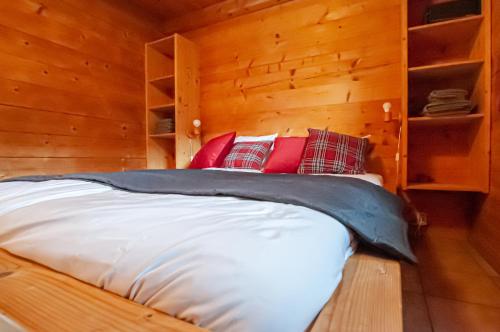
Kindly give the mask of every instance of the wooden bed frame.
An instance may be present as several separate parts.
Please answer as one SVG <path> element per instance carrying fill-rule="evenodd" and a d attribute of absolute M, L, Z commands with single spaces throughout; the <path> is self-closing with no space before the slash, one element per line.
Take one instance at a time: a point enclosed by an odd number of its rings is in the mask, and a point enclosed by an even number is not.
<path fill-rule="evenodd" d="M 59 331 L 180 331 L 192 332 L 205 330 L 128 300 L 32 262 L 14 256 L 0 249 L 0 314 L 14 321 L 27 330 L 52 332 Z M 309 332 L 352 331 L 372 331 L 399 332 L 403 331 L 402 308 L 402 299 L 400 267 L 398 262 L 363 252 L 359 252 L 348 261 L 345 267 L 343 281 L 310 328 Z"/>

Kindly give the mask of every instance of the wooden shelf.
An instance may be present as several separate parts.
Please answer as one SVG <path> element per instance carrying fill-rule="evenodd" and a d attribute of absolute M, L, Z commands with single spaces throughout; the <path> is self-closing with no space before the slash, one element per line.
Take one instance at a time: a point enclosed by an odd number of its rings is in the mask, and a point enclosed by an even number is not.
<path fill-rule="evenodd" d="M 478 186 L 471 185 L 455 184 L 433 183 L 409 183 L 406 188 L 408 190 L 421 190 L 444 191 L 455 191 L 476 192 L 483 192 L 482 188 Z"/>
<path fill-rule="evenodd" d="M 484 46 L 480 41 L 481 37 L 482 25 L 484 19 L 483 15 L 474 15 L 431 24 L 415 26 L 408 29 L 408 55 L 409 67 L 420 66 L 451 61 L 468 60 L 475 57 L 473 55 L 482 55 Z"/>
<path fill-rule="evenodd" d="M 192 128 L 193 119 L 200 119 L 199 100 L 200 96 L 199 75 L 199 57 L 197 45 L 179 34 L 174 35 L 145 44 L 145 87 L 146 105 L 145 109 L 146 131 L 146 153 L 147 169 L 179 169 L 188 167 L 191 161 L 191 156 L 198 151 L 201 145 L 200 138 L 189 139 L 188 134 Z M 167 128 L 158 125 L 165 119 L 173 119 L 175 123 L 175 128 Z M 159 134 L 157 128 L 164 129 L 174 129 L 176 132 Z"/>
<path fill-rule="evenodd" d="M 454 116 L 432 117 L 412 117 L 408 118 L 409 126 L 433 126 L 454 125 L 458 125 L 471 123 L 478 120 L 484 118 L 484 114 L 476 113 L 478 114 L 460 115 Z"/>
<path fill-rule="evenodd" d="M 162 134 L 150 134 L 149 137 L 151 138 L 168 139 L 175 139 L 176 135 L 175 133 L 166 133 Z"/>
<path fill-rule="evenodd" d="M 444 63 L 428 65 L 424 66 L 412 67 L 408 69 L 409 74 L 409 78 L 423 78 L 428 79 L 441 78 L 445 78 L 464 75 L 475 72 L 483 65 L 484 61 L 482 60 L 466 60 L 462 61 L 459 61 Z"/>
<path fill-rule="evenodd" d="M 464 29 L 468 30 L 477 28 L 480 24 L 483 19 L 483 15 L 471 15 L 473 16 L 468 16 L 429 24 L 425 24 L 411 27 L 407 30 L 411 33 L 420 33 L 436 35 L 442 35 L 444 39 L 448 36 L 453 35 L 460 29 Z"/>
<path fill-rule="evenodd" d="M 168 103 L 170 104 L 166 104 L 153 106 L 150 107 L 149 110 L 155 112 L 171 112 L 175 111 L 175 104 L 173 103 Z"/>
<path fill-rule="evenodd" d="M 173 89 L 175 85 L 175 79 L 174 75 L 167 75 L 169 76 L 165 76 L 153 79 L 150 80 L 149 83 L 152 84 L 158 88 L 162 90 L 164 90 Z"/>
<path fill-rule="evenodd" d="M 153 48 L 159 52 L 171 58 L 174 58 L 175 48 L 175 35 L 171 35 L 173 36 L 166 37 L 156 41 L 151 42 L 147 44 L 148 46 Z"/>
<path fill-rule="evenodd" d="M 402 30 L 403 50 L 402 54 L 403 118 L 403 130 L 401 135 L 403 160 L 401 174 L 403 189 L 413 190 L 477 192 L 488 192 L 489 188 L 491 95 L 491 30 L 489 25 L 491 21 L 491 0 L 482 1 L 481 13 L 424 25 L 426 11 L 430 5 L 435 4 L 436 0 L 411 0 L 402 2 L 403 9 Z M 477 113 L 465 115 L 455 115 L 439 117 L 418 117 L 433 90 L 462 89 L 468 92 L 468 98 L 476 105 Z"/>

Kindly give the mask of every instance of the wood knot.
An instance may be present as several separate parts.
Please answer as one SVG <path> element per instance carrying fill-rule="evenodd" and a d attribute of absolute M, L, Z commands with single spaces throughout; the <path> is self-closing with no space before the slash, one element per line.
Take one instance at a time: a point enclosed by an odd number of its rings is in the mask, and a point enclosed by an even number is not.
<path fill-rule="evenodd" d="M 356 68 L 354 67 L 358 66 L 361 61 L 361 59 L 359 58 L 356 59 L 351 62 L 351 68 Z"/>
<path fill-rule="evenodd" d="M 44 4 L 40 4 L 39 8 L 36 10 L 36 14 L 38 15 L 42 15 L 43 13 L 47 8 Z"/>

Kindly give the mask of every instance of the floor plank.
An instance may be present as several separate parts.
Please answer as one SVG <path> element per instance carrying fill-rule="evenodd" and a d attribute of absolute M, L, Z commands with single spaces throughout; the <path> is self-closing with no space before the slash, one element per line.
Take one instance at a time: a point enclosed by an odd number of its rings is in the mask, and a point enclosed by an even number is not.
<path fill-rule="evenodd" d="M 422 284 L 426 295 L 467 302 L 476 304 L 480 304 L 492 306 L 500 308 L 500 290 L 488 276 L 454 272 L 444 270 L 430 269 L 421 269 Z"/>
<path fill-rule="evenodd" d="M 413 239 L 416 254 L 419 260 L 419 264 L 415 266 L 408 266 L 402 263 L 402 270 L 404 309 L 404 329 L 408 332 L 418 331 L 453 332 L 500 331 L 500 276 L 474 249 L 468 241 L 468 226 L 447 221 L 432 225 L 419 237 Z"/>
<path fill-rule="evenodd" d="M 410 264 L 406 262 L 401 262 L 402 287 L 403 291 L 417 293 L 422 294 L 423 292 L 418 269 L 417 265 Z"/>
<path fill-rule="evenodd" d="M 433 332 L 432 327 L 424 295 L 422 294 L 410 292 L 403 292 L 404 320 L 404 332 Z"/>
<path fill-rule="evenodd" d="M 433 297 L 428 297 L 427 301 L 435 332 L 472 332 L 476 331 L 487 332 L 496 332 L 500 331 L 500 308 L 494 308 L 482 305 L 479 305 Z"/>

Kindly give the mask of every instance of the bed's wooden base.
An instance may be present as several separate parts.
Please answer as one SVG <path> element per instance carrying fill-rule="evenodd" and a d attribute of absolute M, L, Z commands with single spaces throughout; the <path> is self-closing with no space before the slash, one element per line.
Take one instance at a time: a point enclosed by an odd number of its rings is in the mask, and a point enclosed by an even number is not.
<path fill-rule="evenodd" d="M 0 313 L 16 321 L 28 330 L 39 331 L 189 331 L 204 331 L 199 328 L 74 279 L 36 264 L 14 256 L 0 249 Z M 353 256 L 347 263 L 342 283 L 318 317 L 311 329 L 312 332 L 341 331 L 402 331 L 402 306 L 400 270 L 398 262 L 361 253 Z"/>
<path fill-rule="evenodd" d="M 345 266 L 343 280 L 334 294 L 318 316 L 309 332 L 365 331 L 398 332 L 403 331 L 402 293 L 400 266 L 399 262 L 365 253 L 359 253 L 352 256 Z"/>
<path fill-rule="evenodd" d="M 34 263 L 15 257 L 0 249 L 0 312 L 15 321 L 28 330 L 40 332 L 69 331 L 173 331 L 205 331 L 192 325 L 130 301 Z"/>

